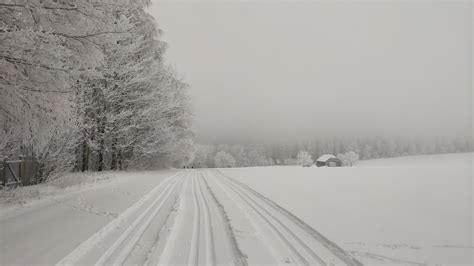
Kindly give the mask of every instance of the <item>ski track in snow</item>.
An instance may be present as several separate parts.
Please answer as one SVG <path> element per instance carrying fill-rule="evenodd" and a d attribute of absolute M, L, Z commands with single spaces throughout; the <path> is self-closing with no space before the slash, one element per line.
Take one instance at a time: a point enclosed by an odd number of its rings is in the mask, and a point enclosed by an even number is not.
<path fill-rule="evenodd" d="M 283 226 L 286 230 L 290 230 L 281 223 L 287 219 L 287 223 L 290 224 L 290 227 L 294 227 L 304 232 L 302 236 L 311 238 L 310 242 L 312 242 L 311 249 L 318 249 L 329 256 L 331 260 L 336 261 L 338 265 L 342 264 L 355 265 L 362 265 L 361 263 L 349 255 L 341 248 L 332 242 L 317 231 L 287 210 L 277 204 L 273 201 L 246 185 L 236 180 L 225 175 L 219 171 L 217 171 L 219 175 L 228 180 L 236 188 L 240 188 L 241 190 L 246 192 L 250 199 L 252 194 L 258 202 L 259 200 L 261 205 L 267 206 L 267 208 L 261 207 L 262 210 L 271 216 L 268 210 L 273 210 L 280 218 L 273 217 L 277 223 Z M 321 254 L 318 255 L 308 250 L 318 261 Z M 304 249 L 308 249 L 309 247 L 303 243 L 301 240 L 297 240 L 300 244 L 304 245 Z M 294 236 L 292 237 L 298 237 L 291 232 L 288 232 Z M 332 256 L 338 257 L 336 259 Z M 325 263 L 320 261 L 320 263 Z"/>
<path fill-rule="evenodd" d="M 277 235 L 280 239 L 293 254 L 296 262 L 301 265 L 309 265 L 309 262 L 312 260 L 316 261 L 318 265 L 326 265 L 322 259 L 313 251 L 293 232 L 272 214 L 244 192 L 235 186 L 231 182 L 227 182 L 227 184 L 245 203 L 248 206 L 255 211 L 256 214 L 260 216 L 271 229 L 271 231 Z M 302 255 L 306 250 L 309 256 L 306 258 L 304 258 L 308 256 Z M 302 249 L 297 249 L 298 245 L 302 247 Z"/>
<path fill-rule="evenodd" d="M 188 265 L 198 265 L 199 247 L 200 225 L 200 205 L 198 202 L 196 194 L 195 182 L 195 178 L 193 178 L 192 181 L 192 191 L 194 202 L 193 200 L 194 206 L 193 231 L 192 235 L 191 246 L 189 254 Z"/>
<path fill-rule="evenodd" d="M 253 235 L 267 251 L 262 253 L 257 250 L 250 253 L 268 257 L 264 261 L 272 261 L 276 264 L 317 265 L 360 265 L 360 263 L 289 212 L 245 185 L 215 170 L 188 170 L 176 174 L 167 178 L 125 211 L 64 257 L 57 265 L 91 264 L 98 265 L 110 264 L 115 265 L 139 264 L 154 265 L 245 265 L 258 263 L 258 259 L 249 258 L 242 240 L 243 236 L 235 237 L 234 228 L 239 228 L 241 224 L 232 224 L 230 217 L 237 215 L 248 224 L 247 228 L 253 228 L 249 235 Z M 238 208 L 229 209 L 233 213 L 227 213 L 226 204 L 234 204 Z M 153 240 L 147 242 L 146 237 Z"/>
<path fill-rule="evenodd" d="M 204 211 L 205 236 L 206 248 L 206 265 L 211 265 L 211 266 L 215 265 L 215 250 L 213 236 L 211 218 L 210 212 L 209 205 L 207 201 L 204 196 L 201 185 L 202 185 L 202 182 L 199 182 L 198 189 L 200 195 L 201 201 Z M 202 178 L 202 173 L 201 176 Z"/>
<path fill-rule="evenodd" d="M 141 198 L 133 205 L 126 210 L 115 219 L 101 229 L 93 235 L 87 240 L 82 243 L 75 249 L 60 261 L 56 265 L 75 265 L 79 263 L 82 258 L 86 257 L 87 254 L 96 247 L 100 246 L 102 244 L 100 242 L 107 238 L 112 232 L 118 228 L 121 228 L 127 221 L 129 219 L 134 216 L 136 212 L 140 210 L 146 202 L 153 198 L 158 193 L 160 193 L 160 189 L 171 181 L 181 173 L 177 173 L 163 181 L 149 192 Z"/>

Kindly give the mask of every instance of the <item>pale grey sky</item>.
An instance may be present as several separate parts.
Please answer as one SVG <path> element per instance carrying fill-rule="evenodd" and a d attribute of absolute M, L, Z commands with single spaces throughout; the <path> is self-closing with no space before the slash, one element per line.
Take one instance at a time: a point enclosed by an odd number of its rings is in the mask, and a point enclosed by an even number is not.
<path fill-rule="evenodd" d="M 199 141 L 230 142 L 272 140 L 296 140 L 332 134 L 340 136 L 401 135 L 471 135 L 472 111 L 472 9 L 470 1 L 314 1 L 292 2 L 250 1 L 211 2 L 207 1 L 161 2 L 156 0 L 151 10 L 164 34 L 162 38 L 169 46 L 166 56 L 168 62 L 174 66 L 190 85 L 195 114 L 195 127 Z"/>

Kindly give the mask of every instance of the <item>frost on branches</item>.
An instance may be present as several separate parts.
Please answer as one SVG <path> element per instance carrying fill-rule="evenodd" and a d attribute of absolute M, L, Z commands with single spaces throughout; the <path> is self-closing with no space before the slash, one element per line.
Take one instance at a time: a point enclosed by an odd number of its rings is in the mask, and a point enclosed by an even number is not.
<path fill-rule="evenodd" d="M 297 163 L 302 166 L 305 167 L 309 167 L 313 165 L 313 160 L 311 155 L 308 151 L 304 150 L 301 150 L 297 155 Z"/>
<path fill-rule="evenodd" d="M 43 177 L 55 172 L 73 169 L 83 171 L 87 170 L 122 169 L 129 166 L 167 166 L 173 164 L 186 164 L 191 158 L 193 134 L 190 129 L 191 115 L 186 84 L 178 78 L 176 72 L 162 63 L 165 46 L 159 39 L 161 33 L 152 17 L 143 11 L 151 1 L 57 1 L 5 1 L 0 4 L 0 156 L 4 158 L 21 154 L 36 156 L 42 164 Z"/>

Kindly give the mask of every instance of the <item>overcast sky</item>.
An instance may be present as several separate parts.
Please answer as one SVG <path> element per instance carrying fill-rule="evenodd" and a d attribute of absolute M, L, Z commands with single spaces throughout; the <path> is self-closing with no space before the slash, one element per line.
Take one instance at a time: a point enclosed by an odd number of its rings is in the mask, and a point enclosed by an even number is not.
<path fill-rule="evenodd" d="M 340 136 L 405 135 L 411 136 L 468 135 L 472 133 L 472 50 L 471 1 L 378 1 L 335 1 L 271 2 L 267 1 L 225 2 L 165 2 L 155 0 L 151 10 L 164 34 L 162 38 L 169 46 L 166 56 L 168 62 L 175 66 L 190 86 L 195 115 L 195 125 L 198 141 L 219 142 L 298 140 L 319 136 L 336 135 Z"/>

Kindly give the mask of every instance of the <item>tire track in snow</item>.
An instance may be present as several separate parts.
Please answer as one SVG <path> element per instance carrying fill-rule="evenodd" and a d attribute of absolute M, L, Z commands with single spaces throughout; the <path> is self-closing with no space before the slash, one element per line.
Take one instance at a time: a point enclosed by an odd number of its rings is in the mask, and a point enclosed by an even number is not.
<path fill-rule="evenodd" d="M 150 191 L 141 198 L 138 201 L 123 212 L 116 218 L 102 228 L 85 241 L 78 246 L 71 252 L 58 262 L 56 265 L 77 265 L 82 258 L 84 257 L 96 247 L 116 229 L 121 227 L 127 220 L 131 218 L 133 214 L 148 202 L 151 198 L 156 197 L 156 194 L 160 195 L 160 189 L 170 184 L 176 176 L 177 176 L 183 173 L 179 172 L 162 181 Z"/>
<path fill-rule="evenodd" d="M 200 197 L 201 201 L 201 206 L 204 211 L 204 229 L 205 233 L 206 253 L 206 260 L 204 264 L 214 266 L 215 264 L 215 249 L 213 235 L 212 224 L 209 205 L 207 201 L 204 196 L 202 188 L 202 182 L 198 181 L 202 179 L 202 172 L 201 175 L 196 177 L 198 185 L 198 193 Z"/>
<path fill-rule="evenodd" d="M 186 226 L 186 218 L 185 214 L 190 211 L 189 201 L 188 203 L 186 199 L 188 195 L 187 195 L 186 191 L 190 185 L 189 176 L 185 180 L 183 186 L 179 195 L 179 209 L 177 210 L 177 214 L 172 224 L 171 231 L 170 235 L 166 238 L 163 250 L 159 256 L 158 261 L 158 265 L 169 265 L 173 264 L 173 254 L 177 249 L 181 249 L 180 242 L 183 239 L 179 237 L 180 229 Z"/>
<path fill-rule="evenodd" d="M 163 225 L 160 229 L 151 247 L 148 251 L 145 258 L 143 265 L 145 266 L 158 265 L 159 261 L 160 252 L 157 253 L 158 247 L 162 241 L 167 242 L 167 238 L 168 236 L 166 231 L 169 230 L 170 225 L 173 226 L 175 222 L 175 218 L 172 214 L 177 211 L 181 208 L 180 195 L 178 194 L 174 200 L 172 205 L 171 210 L 166 216 L 165 221 Z M 182 187 L 179 189 L 183 189 Z"/>
<path fill-rule="evenodd" d="M 292 254 L 296 264 L 301 265 L 310 265 L 307 259 L 301 254 L 301 250 L 296 248 L 297 244 L 292 241 L 288 238 L 283 230 L 279 229 L 277 225 L 276 225 L 271 221 L 271 217 L 269 217 L 263 213 L 253 204 L 248 200 L 242 192 L 237 189 L 228 181 L 224 181 L 231 190 L 248 206 L 264 221 L 269 228 L 271 232 L 276 235 Z M 318 256 L 320 265 L 327 265 L 321 261 Z"/>
<path fill-rule="evenodd" d="M 230 236 L 229 231 L 230 225 L 226 224 L 224 219 L 221 215 L 219 207 L 213 199 L 210 191 L 206 185 L 205 177 L 198 171 L 192 171 L 190 176 L 186 180 L 180 195 L 180 208 L 177 213 L 175 220 L 171 225 L 169 237 L 161 243 L 162 251 L 158 258 L 158 265 L 182 264 L 191 265 L 218 265 L 231 263 L 234 265 L 246 265 L 238 254 L 232 244 L 233 240 Z"/>
<path fill-rule="evenodd" d="M 125 261 L 139 240 L 143 235 L 146 230 L 150 225 L 152 221 L 161 210 L 164 204 L 167 202 L 175 188 L 180 184 L 181 184 L 182 178 L 175 181 L 175 182 L 168 186 L 144 213 L 131 225 L 121 236 L 107 252 L 109 252 L 109 254 L 113 254 L 117 249 L 123 243 L 125 239 L 129 239 L 125 243 L 125 244 L 119 252 L 118 255 L 112 264 L 115 265 L 122 265 Z M 103 265 L 109 259 L 107 258 L 101 259 L 95 265 Z M 148 215 L 147 219 L 141 223 L 142 218 L 146 216 Z M 136 229 L 136 230 L 131 236 L 131 232 Z M 140 225 L 140 226 L 137 230 L 136 228 Z"/>
<path fill-rule="evenodd" d="M 217 170 L 216 170 L 223 178 L 233 183 L 236 187 L 240 187 L 241 190 L 247 192 L 268 205 L 270 208 L 279 213 L 285 217 L 295 225 L 297 226 L 308 235 L 312 237 L 317 243 L 323 246 L 326 250 L 330 252 L 339 259 L 342 263 L 349 265 L 354 265 L 359 266 L 363 265 L 363 264 L 348 254 L 338 246 L 329 240 L 313 228 L 291 213 L 287 210 L 282 207 L 253 189 L 247 185 L 240 182 L 228 176 Z"/>
<path fill-rule="evenodd" d="M 228 183 L 233 187 L 244 197 L 248 200 L 247 203 L 252 206 L 256 207 L 255 211 L 261 214 L 263 212 L 268 219 L 268 222 L 276 227 L 278 227 L 281 229 L 276 229 L 283 235 L 290 235 L 285 239 L 288 239 L 288 243 L 293 242 L 290 239 L 294 240 L 296 243 L 298 245 L 311 257 L 313 261 L 317 261 L 320 265 L 327 265 L 308 245 L 308 244 L 299 237 L 287 226 L 280 220 L 273 215 L 266 209 L 260 204 L 251 197 L 249 196 L 243 191 L 238 187 L 233 184 Z M 298 255 L 302 256 L 302 250 L 294 249 L 294 250 Z M 293 249 L 296 245 L 294 244 L 290 244 Z M 304 259 L 304 260 L 305 263 L 310 263 Z"/>
<path fill-rule="evenodd" d="M 232 228 L 230 221 L 224 208 L 222 204 L 218 200 L 216 196 L 209 185 L 206 179 L 203 176 L 203 181 L 206 189 L 209 193 L 210 196 L 213 202 L 217 207 L 219 211 L 220 218 L 225 229 L 229 243 L 229 245 L 232 249 L 234 266 L 235 265 L 247 266 L 248 264 L 246 260 L 246 256 L 244 255 L 239 247 Z"/>
<path fill-rule="evenodd" d="M 188 265 L 198 265 L 199 261 L 199 248 L 200 226 L 200 208 L 198 202 L 195 184 L 196 179 L 193 177 L 191 182 L 192 182 L 191 188 L 192 186 L 193 204 L 194 208 L 193 223 L 193 230 L 188 260 Z"/>
<path fill-rule="evenodd" d="M 255 230 L 256 234 L 261 241 L 265 242 L 265 246 L 268 250 L 272 257 L 275 262 L 280 264 L 285 259 L 282 255 L 282 253 L 277 251 L 278 250 L 274 247 L 274 243 L 266 241 L 264 235 L 265 237 L 264 231 L 261 224 L 253 217 L 244 205 L 237 198 L 233 196 L 234 194 L 227 189 L 225 185 L 221 182 L 217 176 L 214 176 L 213 180 L 215 183 L 226 195 L 241 211 L 245 216 Z"/>

